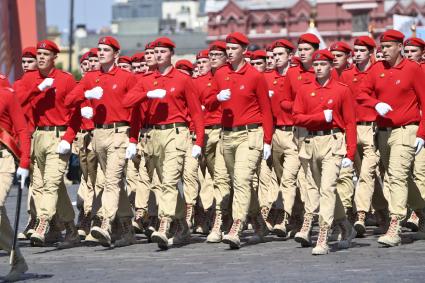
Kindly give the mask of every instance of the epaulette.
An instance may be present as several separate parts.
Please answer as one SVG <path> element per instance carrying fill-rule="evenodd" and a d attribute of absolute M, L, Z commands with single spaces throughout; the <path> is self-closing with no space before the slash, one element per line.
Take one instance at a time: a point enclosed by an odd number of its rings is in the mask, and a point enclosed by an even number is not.
<path fill-rule="evenodd" d="M 337 83 L 343 86 L 348 87 L 350 87 L 348 85 L 342 82 L 338 81 L 337 82 Z"/>

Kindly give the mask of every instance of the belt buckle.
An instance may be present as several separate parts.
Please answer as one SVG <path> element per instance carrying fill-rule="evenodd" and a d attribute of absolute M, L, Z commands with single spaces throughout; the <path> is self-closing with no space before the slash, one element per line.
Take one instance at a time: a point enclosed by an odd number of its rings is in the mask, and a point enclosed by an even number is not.
<path fill-rule="evenodd" d="M 317 135 L 322 136 L 324 135 L 324 131 L 317 131 Z"/>

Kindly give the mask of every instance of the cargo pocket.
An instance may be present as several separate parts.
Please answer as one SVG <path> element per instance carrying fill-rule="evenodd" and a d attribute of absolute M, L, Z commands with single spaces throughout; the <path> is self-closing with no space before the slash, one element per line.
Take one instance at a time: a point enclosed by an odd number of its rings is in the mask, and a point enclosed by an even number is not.
<path fill-rule="evenodd" d="M 188 148 L 189 144 L 189 136 L 190 134 L 187 128 L 176 128 L 174 129 L 175 133 L 175 144 L 176 150 L 182 151 L 186 152 Z"/>
<path fill-rule="evenodd" d="M 332 154 L 335 155 L 341 156 L 345 156 L 347 152 L 346 147 L 345 139 L 345 135 L 340 133 L 332 135 Z"/>
<path fill-rule="evenodd" d="M 111 134 L 114 140 L 114 147 L 117 148 L 127 148 L 127 147 L 129 143 L 129 130 L 131 130 L 127 127 L 121 127 L 113 130 L 113 131 Z"/>
<path fill-rule="evenodd" d="M 312 158 L 312 154 L 313 148 L 312 141 L 309 137 L 305 138 L 301 141 L 299 143 L 299 158 L 302 159 L 309 160 Z"/>
<path fill-rule="evenodd" d="M 409 126 L 402 127 L 399 129 L 401 132 L 401 138 L 402 144 L 403 146 L 407 146 L 413 148 L 415 147 L 416 136 L 418 127 L 413 125 Z"/>
<path fill-rule="evenodd" d="M 261 130 L 248 130 L 247 134 L 248 136 L 248 145 L 250 150 L 263 150 L 263 131 Z"/>

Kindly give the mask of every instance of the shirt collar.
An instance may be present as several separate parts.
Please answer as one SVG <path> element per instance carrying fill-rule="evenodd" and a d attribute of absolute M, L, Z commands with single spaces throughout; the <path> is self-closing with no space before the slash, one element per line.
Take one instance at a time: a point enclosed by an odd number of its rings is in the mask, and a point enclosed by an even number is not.
<path fill-rule="evenodd" d="M 231 65 L 229 63 L 228 72 L 229 74 L 234 73 L 241 74 L 245 74 L 245 73 L 248 69 L 250 65 L 248 64 L 250 63 L 246 62 L 245 63 L 239 71 L 235 71 L 233 70 Z"/>
<path fill-rule="evenodd" d="M 112 69 L 111 70 L 107 72 L 103 72 L 102 68 L 100 69 L 100 73 L 103 75 L 111 75 L 113 76 L 118 72 L 119 68 L 118 66 L 114 65 Z"/>
<path fill-rule="evenodd" d="M 55 78 L 55 77 L 57 73 L 57 69 L 55 68 L 53 68 L 50 73 L 49 73 L 47 77 L 45 77 L 40 73 L 42 72 L 38 71 L 38 76 L 40 79 L 49 78 Z"/>
<path fill-rule="evenodd" d="M 314 82 L 316 89 L 324 88 L 329 89 L 331 88 L 335 81 L 332 77 L 331 75 L 327 83 L 324 86 L 320 85 L 317 81 L 315 77 Z"/>
<path fill-rule="evenodd" d="M 392 66 L 392 67 L 387 64 L 385 60 L 383 63 L 383 66 L 384 64 L 385 69 L 389 69 L 393 68 L 397 69 L 401 69 L 405 66 L 406 62 L 407 59 L 403 58 L 398 65 L 394 66 Z"/>
<path fill-rule="evenodd" d="M 175 76 L 176 72 L 180 72 L 173 66 L 172 65 L 170 71 L 166 74 L 165 75 L 161 74 L 158 70 L 154 71 L 154 74 L 155 78 L 162 77 L 168 77 L 173 78 Z"/>

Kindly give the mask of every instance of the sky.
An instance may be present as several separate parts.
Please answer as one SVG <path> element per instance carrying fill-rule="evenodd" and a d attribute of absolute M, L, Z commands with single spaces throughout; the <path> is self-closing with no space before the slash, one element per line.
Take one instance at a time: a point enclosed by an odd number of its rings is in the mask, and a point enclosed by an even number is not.
<path fill-rule="evenodd" d="M 78 24 L 85 24 L 89 30 L 97 30 L 102 27 L 110 25 L 112 14 L 111 6 L 114 1 L 112 0 L 74 0 L 74 27 Z M 70 0 L 46 0 L 46 9 L 47 25 L 49 26 L 53 25 L 59 27 L 59 31 L 68 31 L 69 25 Z"/>

